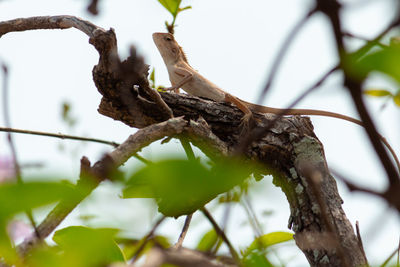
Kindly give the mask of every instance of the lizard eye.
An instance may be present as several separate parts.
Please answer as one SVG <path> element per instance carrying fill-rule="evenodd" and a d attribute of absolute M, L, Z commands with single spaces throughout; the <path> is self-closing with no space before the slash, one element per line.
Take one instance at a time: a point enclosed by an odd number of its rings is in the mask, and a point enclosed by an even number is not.
<path fill-rule="evenodd" d="M 166 37 L 165 40 L 169 41 L 173 40 L 169 37 Z"/>

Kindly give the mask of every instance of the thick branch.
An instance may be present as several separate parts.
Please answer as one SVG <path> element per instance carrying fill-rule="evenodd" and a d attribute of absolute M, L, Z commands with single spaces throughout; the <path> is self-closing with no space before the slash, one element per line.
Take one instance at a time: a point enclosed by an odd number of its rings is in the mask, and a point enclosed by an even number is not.
<path fill-rule="evenodd" d="M 41 238 L 45 238 L 55 230 L 55 229 L 73 209 L 97 187 L 101 181 L 108 178 L 112 170 L 126 162 L 132 155 L 136 154 L 139 150 L 153 142 L 165 137 L 180 134 L 188 123 L 182 118 L 173 118 L 163 123 L 155 124 L 140 130 L 131 136 L 117 148 L 90 167 L 90 162 L 84 157 L 81 162 L 81 176 L 75 189 L 82 195 L 73 201 L 61 201 L 38 227 Z M 36 238 L 25 241 L 20 247 L 20 252 L 24 254 L 36 243 L 40 240 Z M 92 179 L 88 179 L 88 173 Z"/>
<path fill-rule="evenodd" d="M 163 122 L 170 117 L 166 109 L 156 103 L 160 103 L 153 94 L 149 94 L 149 84 L 147 78 L 148 67 L 132 48 L 129 58 L 121 62 L 117 55 L 117 40 L 113 30 L 106 31 L 76 18 L 66 17 L 43 17 L 49 22 L 48 28 L 56 26 L 58 21 L 59 28 L 76 27 L 90 36 L 90 43 L 94 45 L 100 55 L 99 62 L 93 69 L 93 77 L 96 87 L 103 97 L 99 107 L 100 113 L 133 127 L 143 128 L 106 157 L 90 167 L 88 162 L 82 161 L 83 170 L 97 179 L 90 185 L 82 199 L 106 177 L 112 167 L 119 166 L 142 147 L 167 135 L 180 134 L 187 134 L 189 140 L 209 154 L 217 157 L 230 154 L 239 143 L 241 135 L 239 126 L 243 113 L 228 104 L 219 103 L 191 96 L 168 93 L 161 93 L 162 98 L 176 116 L 185 116 Z M 271 126 L 275 116 L 271 114 L 255 114 L 256 121 L 255 130 L 269 127 L 268 131 L 264 131 L 261 137 L 242 150 L 247 160 L 254 160 L 264 165 L 263 174 L 274 174 L 274 184 L 280 187 L 287 197 L 291 211 L 289 226 L 295 233 L 295 239 L 300 249 L 304 252 L 312 266 L 342 266 L 340 251 L 345 251 L 346 262 L 353 266 L 360 266 L 366 262 L 359 247 L 354 232 L 341 207 L 342 201 L 337 191 L 336 183 L 328 171 L 322 145 L 314 134 L 312 124 L 308 118 L 300 117 L 280 118 Z M 59 223 L 81 200 L 63 207 L 61 202 L 39 227 L 46 237 Z M 319 173 L 321 189 L 316 192 L 307 181 L 302 171 L 305 162 Z M 5 33 L 10 30 L 9 25 L 0 24 L 0 32 Z M 30 27 L 17 27 L 14 22 L 14 30 L 24 30 Z M 320 201 L 325 201 L 324 212 L 321 212 Z M 186 125 L 191 126 L 191 130 L 184 130 Z M 212 144 L 210 149 L 205 149 L 206 144 Z M 24 26 L 28 21 L 18 21 Z M 41 27 L 33 25 L 30 29 Z M 336 242 L 329 242 L 331 238 Z M 320 237 L 329 237 L 324 240 Z"/>

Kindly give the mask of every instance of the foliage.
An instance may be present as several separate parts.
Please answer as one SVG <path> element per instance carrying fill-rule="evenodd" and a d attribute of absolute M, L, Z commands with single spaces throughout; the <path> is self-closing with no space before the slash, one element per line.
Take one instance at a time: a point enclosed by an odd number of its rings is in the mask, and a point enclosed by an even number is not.
<path fill-rule="evenodd" d="M 277 231 L 279 232 L 272 232 L 261 236 L 256 238 L 246 250 L 243 254 L 246 256 L 250 255 L 252 253 L 256 250 L 262 250 L 267 248 L 273 245 L 282 243 L 293 240 L 293 234 L 291 233 Z"/>
<path fill-rule="evenodd" d="M 180 7 L 182 0 L 158 0 L 164 7 L 173 17 L 173 20 L 170 25 L 166 20 L 165 24 L 167 29 L 169 33 L 173 34 L 174 32 L 174 28 L 176 19 L 178 14 L 183 11 L 189 9 L 191 9 L 191 6 L 181 7 Z"/>
<path fill-rule="evenodd" d="M 6 183 L 0 184 L 0 251 L 6 262 L 9 262 L 14 264 L 18 261 L 15 250 L 12 248 L 12 244 L 7 232 L 7 225 L 8 221 L 13 215 L 27 211 L 45 205 L 50 204 L 62 199 L 67 203 L 70 201 L 74 201 L 79 196 L 79 192 L 74 191 L 71 185 L 65 183 L 43 182 L 34 182 L 21 183 Z"/>
<path fill-rule="evenodd" d="M 197 245 L 196 249 L 200 251 L 206 252 L 210 252 L 214 250 L 214 248 L 216 252 L 217 250 L 222 243 L 222 241 L 214 229 L 211 229 L 204 234 L 201 239 Z"/>
<path fill-rule="evenodd" d="M 28 259 L 28 265 L 33 267 L 46 266 L 61 266 L 59 267 L 67 266 L 86 267 L 105 266 L 114 262 L 124 262 L 125 258 L 121 250 L 114 240 L 114 236 L 117 234 L 118 230 L 114 229 L 95 229 L 79 226 L 72 226 L 56 231 L 53 239 L 58 246 L 39 248 L 33 252 Z"/>
<path fill-rule="evenodd" d="M 248 165 L 237 165 L 233 162 L 227 161 L 222 161 L 209 169 L 198 161 L 190 161 L 179 159 L 169 159 L 158 162 L 149 164 L 132 175 L 129 179 L 123 193 L 123 198 L 156 198 L 160 212 L 167 216 L 178 217 L 186 214 L 190 214 L 202 207 L 211 200 L 220 194 L 229 190 L 235 186 L 240 185 L 251 172 Z"/>
<path fill-rule="evenodd" d="M 364 94 L 369 96 L 381 98 L 386 98 L 391 99 L 396 106 L 400 107 L 400 70 L 399 66 L 400 58 L 400 45 L 392 43 L 390 46 L 378 49 L 373 50 L 368 53 L 359 60 L 354 61 L 350 58 L 349 62 L 354 62 L 350 64 L 353 71 L 355 77 L 364 77 L 368 76 L 371 72 L 377 72 L 387 76 L 389 78 L 394 80 L 398 84 L 398 89 L 394 92 L 390 91 L 392 90 L 377 88 L 369 88 L 364 90 Z"/>

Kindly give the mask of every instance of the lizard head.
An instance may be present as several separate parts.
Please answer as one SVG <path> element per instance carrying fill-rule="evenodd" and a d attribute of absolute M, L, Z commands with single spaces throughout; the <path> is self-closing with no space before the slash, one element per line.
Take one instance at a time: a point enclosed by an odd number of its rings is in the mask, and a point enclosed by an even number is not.
<path fill-rule="evenodd" d="M 153 33 L 152 37 L 154 42 L 158 49 L 164 61 L 167 65 L 172 63 L 172 64 L 180 60 L 187 62 L 187 60 L 185 54 L 184 54 L 182 49 L 176 41 L 173 35 L 169 33 Z"/>

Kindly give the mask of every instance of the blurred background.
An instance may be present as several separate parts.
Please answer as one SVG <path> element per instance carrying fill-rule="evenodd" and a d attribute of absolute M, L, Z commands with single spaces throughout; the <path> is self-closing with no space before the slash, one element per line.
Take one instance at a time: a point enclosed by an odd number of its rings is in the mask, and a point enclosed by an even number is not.
<path fill-rule="evenodd" d="M 98 53 L 88 42 L 88 37 L 77 29 L 29 31 L 7 34 L 0 39 L 0 61 L 9 68 L 11 124 L 15 128 L 79 135 L 121 142 L 137 130 L 96 113 L 101 97 L 92 81 L 91 70 L 98 60 Z M 183 0 L 183 6 L 191 5 L 192 9 L 183 12 L 177 17 L 175 37 L 185 51 L 192 66 L 226 91 L 246 101 L 257 102 L 260 91 L 264 86 L 273 61 L 287 34 L 305 15 L 312 7 L 314 0 L 291 0 L 273 1 L 205 0 L 199 1 Z M 93 16 L 86 11 L 87 0 L 39 0 L 35 1 L 3 0 L 0 4 L 0 21 L 23 17 L 53 15 L 72 15 L 86 19 L 105 29 L 115 28 L 121 59 L 127 56 L 130 45 L 134 45 L 155 72 L 156 85 L 169 86 L 167 71 L 151 37 L 153 32 L 165 32 L 165 21 L 171 21 L 171 15 L 155 0 L 139 1 L 101 0 L 99 16 Z M 312 17 L 298 35 L 283 61 L 277 77 L 262 104 L 283 109 L 338 62 L 329 22 L 321 13 Z M 330 167 L 358 185 L 379 190 L 386 187 L 385 175 L 362 128 L 341 120 L 312 116 L 316 134 L 324 145 L 326 157 Z M 140 237 L 151 228 L 158 210 L 152 200 L 120 199 L 120 189 L 105 182 L 70 215 L 60 227 L 82 223 L 97 227 L 121 227 L 127 236 Z M 23 170 L 23 176 L 56 177 L 75 181 L 79 174 L 79 159 L 85 154 L 93 163 L 112 148 L 105 145 L 26 135 L 14 134 L 20 163 L 27 166 Z M 382 263 L 399 243 L 400 224 L 397 212 L 390 209 L 382 199 L 359 193 L 351 193 L 338 181 L 340 193 L 344 201 L 344 209 L 353 226 L 359 220 L 367 256 L 372 264 Z M 397 1 L 342 0 L 344 5 L 343 20 L 346 31 L 362 38 L 373 39 L 394 17 Z M 265 232 L 287 231 L 289 208 L 283 193 L 271 183 L 272 177 L 267 177 L 252 186 L 251 202 L 259 215 Z M 357 117 L 357 113 L 341 83 L 341 75 L 337 73 L 329 78 L 320 89 L 299 104 L 298 108 L 320 109 Z M 381 134 L 386 137 L 398 155 L 400 152 L 399 110 L 392 102 L 384 103 L 381 99 L 367 98 L 368 106 Z M 245 248 L 253 239 L 253 233 L 242 208 L 234 206 L 227 231 L 235 246 Z M 142 150 L 141 155 L 152 160 L 164 158 L 172 154 L 184 157 L 179 141 L 174 140 L 165 145 L 154 144 Z M 277 250 L 277 257 L 289 266 L 307 266 L 306 259 L 293 243 Z M 210 229 L 210 224 L 197 214 L 194 218 L 184 246 L 195 246 L 204 231 Z M 185 218 L 170 219 L 157 231 L 169 237 L 173 243 L 179 234 Z M 377 74 L 366 83 L 371 88 L 397 88 L 395 84 Z M 0 133 L 0 160 L 5 166 L 10 154 L 4 133 Z M 346 45 L 353 49 L 365 44 L 363 40 L 348 39 Z M 124 167 L 133 171 L 143 165 L 132 158 Z M 212 203 L 208 205 L 217 219 L 223 218 L 223 209 L 214 209 Z M 2 110 L 0 108 L 0 125 L 4 125 Z M 39 223 L 45 214 L 37 213 Z M 386 41 L 398 32 L 391 32 Z"/>

